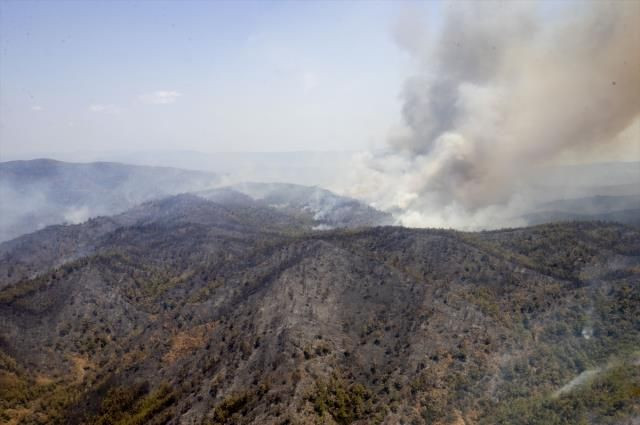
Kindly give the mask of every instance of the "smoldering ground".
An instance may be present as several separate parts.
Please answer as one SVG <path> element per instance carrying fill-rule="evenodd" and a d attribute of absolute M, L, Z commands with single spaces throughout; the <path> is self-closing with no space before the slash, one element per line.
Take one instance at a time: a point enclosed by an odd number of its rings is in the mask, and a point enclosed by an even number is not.
<path fill-rule="evenodd" d="M 534 194 L 527 189 L 546 166 L 567 157 L 575 161 L 587 160 L 608 145 L 637 154 L 640 104 L 640 55 L 636 52 L 640 41 L 640 2 L 591 2 L 568 3 L 556 10 L 545 10 L 538 4 L 515 2 L 451 3 L 441 28 L 434 34 L 413 22 L 398 22 L 396 34 L 398 42 L 413 58 L 417 71 L 405 84 L 402 94 L 403 129 L 391 138 L 385 151 L 360 155 L 353 168 L 350 194 L 367 200 L 375 206 L 395 212 L 401 223 L 409 226 L 497 227 L 522 223 L 504 221 L 528 210 Z"/>

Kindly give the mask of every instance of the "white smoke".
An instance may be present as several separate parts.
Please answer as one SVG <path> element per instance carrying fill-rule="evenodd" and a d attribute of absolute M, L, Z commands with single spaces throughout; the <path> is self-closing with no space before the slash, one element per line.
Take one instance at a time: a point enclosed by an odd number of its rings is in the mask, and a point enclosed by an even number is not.
<path fill-rule="evenodd" d="M 88 220 L 92 215 L 88 207 L 86 206 L 73 206 L 66 209 L 63 214 L 64 219 L 66 223 L 71 224 L 77 224 L 82 223 Z"/>
<path fill-rule="evenodd" d="M 619 142 L 621 133 L 637 124 L 640 108 L 640 2 L 581 2 L 564 11 L 542 12 L 534 4 L 517 2 L 453 3 L 448 11 L 441 31 L 432 41 L 413 21 L 399 26 L 398 41 L 414 58 L 420 71 L 407 81 L 403 93 L 403 113 L 405 127 L 402 133 L 391 138 L 385 152 L 363 154 L 353 167 L 351 195 L 365 199 L 377 207 L 395 212 L 402 224 L 410 226 L 491 227 L 524 224 L 508 220 L 525 211 L 531 200 L 524 187 L 527 181 L 535 179 L 538 168 L 566 155 L 576 158 L 587 157 L 605 145 Z M 625 136 L 625 143 L 639 143 L 636 138 Z"/>
<path fill-rule="evenodd" d="M 553 393 L 553 397 L 556 398 L 564 394 L 568 393 L 577 388 L 591 381 L 606 369 L 597 368 L 595 369 L 590 369 L 584 371 Z"/>

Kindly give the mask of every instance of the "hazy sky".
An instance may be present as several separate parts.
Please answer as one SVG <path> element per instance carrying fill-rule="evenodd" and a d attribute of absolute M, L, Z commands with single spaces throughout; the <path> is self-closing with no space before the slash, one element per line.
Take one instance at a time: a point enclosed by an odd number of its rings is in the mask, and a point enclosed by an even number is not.
<path fill-rule="evenodd" d="M 403 224 L 453 226 L 493 222 L 531 206 L 526 186 L 541 179 L 548 165 L 601 161 L 640 160 L 640 2 L 599 0 L 403 2 L 348 1 L 166 1 L 0 1 L 0 160 L 46 156 L 69 159 L 69 152 L 96 153 L 72 158 L 140 163 L 145 154 L 170 160 L 163 165 L 183 166 L 176 151 L 227 152 L 333 151 L 328 157 L 312 158 L 315 169 L 294 159 L 269 164 L 281 173 L 269 180 L 299 181 L 302 171 L 317 179 L 321 169 L 332 179 L 329 187 L 384 209 L 403 211 Z M 231 167 L 237 179 L 265 179 L 266 154 L 259 161 Z M 194 154 L 211 168 L 211 154 Z"/>
<path fill-rule="evenodd" d="M 196 2 L 114 1 L 110 2 L 4 1 L 0 3 L 0 156 L 34 152 L 188 149 L 212 152 L 233 151 L 357 150 L 384 144 L 390 128 L 401 120 L 399 94 L 411 66 L 409 57 L 394 42 L 391 29 L 398 16 L 419 9 L 430 9 L 431 21 L 437 26 L 440 4 L 405 5 L 388 2 Z"/>

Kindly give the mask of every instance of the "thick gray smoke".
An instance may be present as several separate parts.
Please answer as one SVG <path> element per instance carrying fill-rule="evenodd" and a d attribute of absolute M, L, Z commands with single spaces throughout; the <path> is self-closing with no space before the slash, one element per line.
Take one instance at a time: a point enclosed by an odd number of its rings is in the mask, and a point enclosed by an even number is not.
<path fill-rule="evenodd" d="M 640 106 L 640 1 L 576 3 L 562 10 L 541 10 L 536 6 L 516 2 L 453 4 L 439 33 L 431 40 L 425 39 L 426 30 L 410 32 L 417 25 L 399 25 L 398 41 L 415 59 L 420 71 L 407 81 L 403 93 L 404 132 L 391 138 L 387 152 L 363 156 L 352 194 L 366 198 L 376 206 L 396 211 L 403 224 L 421 226 L 487 227 L 506 224 L 497 222 L 522 210 L 527 202 L 519 185 L 535 176 L 537 168 L 564 156 L 579 158 L 593 155 L 594 148 L 620 141 L 620 134 L 627 130 L 627 143 L 638 143 L 637 134 Z"/>

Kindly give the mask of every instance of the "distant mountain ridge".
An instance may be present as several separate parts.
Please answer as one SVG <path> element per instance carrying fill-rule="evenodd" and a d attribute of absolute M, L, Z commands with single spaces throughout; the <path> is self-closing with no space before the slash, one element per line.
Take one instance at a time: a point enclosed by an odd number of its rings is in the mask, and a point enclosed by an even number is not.
<path fill-rule="evenodd" d="M 218 183 L 218 178 L 215 174 L 164 167 L 135 166 L 108 162 L 84 163 L 68 163 L 46 159 L 26 161 L 13 161 L 0 163 L 0 213 L 3 217 L 0 221 L 0 242 L 53 224 L 82 222 L 91 217 L 116 214 L 144 201 L 178 193 L 209 188 Z"/>
<path fill-rule="evenodd" d="M 379 211 L 357 200 L 337 195 L 325 189 L 286 183 L 266 183 L 246 182 L 233 185 L 227 188 L 218 189 L 196 193 L 199 196 L 219 202 L 238 202 L 230 199 L 221 197 L 221 192 L 229 195 L 231 191 L 242 194 L 250 199 L 259 203 L 297 217 L 304 218 L 311 223 L 314 229 L 327 230 L 332 228 L 389 225 L 395 223 L 391 214 Z"/>
<path fill-rule="evenodd" d="M 529 225 L 534 225 L 552 222 L 579 221 L 577 220 L 589 221 L 598 220 L 612 222 L 618 222 L 632 225 L 640 226 L 640 194 L 623 196 L 601 195 L 571 199 L 558 200 L 544 203 L 537 206 L 534 212 L 522 216 Z"/>
<path fill-rule="evenodd" d="M 164 167 L 137 166 L 105 162 L 78 164 L 42 159 L 27 161 L 15 161 L 0 163 L 0 213 L 0 241 L 7 240 L 42 228 L 48 225 L 83 222 L 92 217 L 118 214 L 144 202 L 182 193 L 196 193 L 199 197 L 230 205 L 242 202 L 246 205 L 265 205 L 275 207 L 288 215 L 306 219 L 309 225 L 321 229 L 391 224 L 393 220 L 390 214 L 378 211 L 356 200 L 340 196 L 320 188 L 280 183 L 246 183 L 220 188 L 222 182 L 217 174 Z"/>
<path fill-rule="evenodd" d="M 187 192 L 221 203 L 239 203 L 243 194 L 245 201 L 257 202 L 305 219 L 317 229 L 396 224 L 391 213 L 379 211 L 357 200 L 337 195 L 322 188 L 284 183 L 246 183 L 226 184 L 226 179 L 214 173 L 163 167 L 130 165 L 110 162 L 70 163 L 46 159 L 0 162 L 0 242 L 55 224 L 82 222 L 92 217 L 117 214 L 143 202 Z M 598 164 L 551 168 L 545 179 L 535 182 L 538 197 L 542 192 L 547 200 L 531 206 L 530 211 L 517 218 L 518 222 L 532 225 L 560 221 L 583 220 L 603 220 L 638 225 L 640 204 L 640 162 L 616 164 Z M 559 179 L 567 197 L 576 199 L 549 200 L 549 196 L 554 193 L 553 187 L 545 188 L 545 184 L 552 185 Z M 284 165 L 287 158 L 296 158 L 292 152 L 274 162 L 274 166 Z M 606 175 L 612 175 L 614 185 L 594 186 L 607 182 Z M 255 153 L 250 156 L 254 168 L 259 158 Z M 591 172 L 595 173 L 595 178 L 587 178 Z M 317 166 L 323 162 L 317 159 Z"/>

